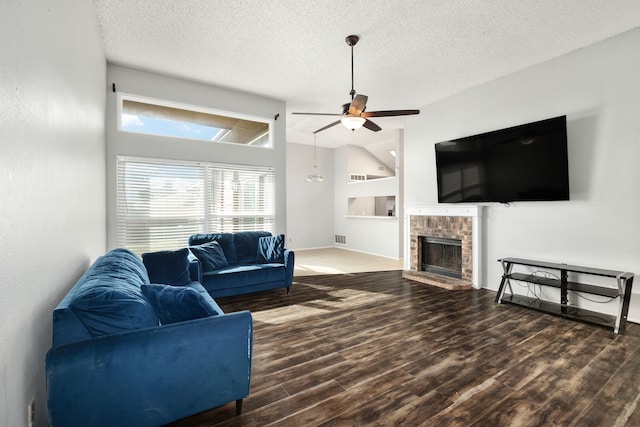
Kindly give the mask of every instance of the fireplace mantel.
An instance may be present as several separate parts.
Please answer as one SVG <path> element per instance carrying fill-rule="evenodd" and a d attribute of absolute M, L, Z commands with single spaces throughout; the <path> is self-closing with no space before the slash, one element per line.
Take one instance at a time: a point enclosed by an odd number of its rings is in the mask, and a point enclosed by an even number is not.
<path fill-rule="evenodd" d="M 411 206 L 405 207 L 404 214 L 405 212 L 405 217 L 409 215 L 434 216 L 460 216 L 481 217 L 482 209 L 481 211 L 482 206 L 468 205 L 463 205 L 459 206 Z"/>
<path fill-rule="evenodd" d="M 443 205 L 439 206 L 405 206 L 404 213 L 405 246 L 404 259 L 404 270 L 408 272 L 411 271 L 411 218 L 412 216 L 429 217 L 441 216 L 450 217 L 470 217 L 472 222 L 472 273 L 471 286 L 476 289 L 481 289 L 481 258 L 480 254 L 481 242 L 481 226 L 482 206 L 466 205 L 452 206 Z"/>

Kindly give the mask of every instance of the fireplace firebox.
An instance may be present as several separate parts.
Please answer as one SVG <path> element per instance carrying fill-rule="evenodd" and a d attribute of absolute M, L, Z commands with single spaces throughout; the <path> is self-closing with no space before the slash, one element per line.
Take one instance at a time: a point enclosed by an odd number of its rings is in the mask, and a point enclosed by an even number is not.
<path fill-rule="evenodd" d="M 420 236 L 421 246 L 421 271 L 459 279 L 462 278 L 462 240 Z"/>

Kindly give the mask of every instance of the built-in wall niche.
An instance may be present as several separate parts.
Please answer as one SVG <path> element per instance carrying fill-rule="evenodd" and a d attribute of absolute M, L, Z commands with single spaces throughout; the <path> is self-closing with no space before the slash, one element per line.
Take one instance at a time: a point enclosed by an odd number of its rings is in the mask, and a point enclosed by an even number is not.
<path fill-rule="evenodd" d="M 382 217 L 395 217 L 396 209 L 396 196 L 371 196 L 369 197 L 354 197 L 348 199 L 348 216 Z"/>

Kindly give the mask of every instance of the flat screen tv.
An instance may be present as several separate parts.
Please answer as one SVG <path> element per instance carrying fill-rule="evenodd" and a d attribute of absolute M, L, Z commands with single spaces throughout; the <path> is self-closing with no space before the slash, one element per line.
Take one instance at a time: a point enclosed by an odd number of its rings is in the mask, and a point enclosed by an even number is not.
<path fill-rule="evenodd" d="M 548 201 L 569 200 L 569 186 L 566 115 L 549 119 L 435 144 L 438 196 L 439 203 L 517 202 L 522 201 Z"/>

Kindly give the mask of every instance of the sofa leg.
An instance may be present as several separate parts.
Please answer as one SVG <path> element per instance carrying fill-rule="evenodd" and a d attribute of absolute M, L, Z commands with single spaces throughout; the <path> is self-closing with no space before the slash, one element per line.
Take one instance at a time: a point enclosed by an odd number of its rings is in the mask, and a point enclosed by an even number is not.
<path fill-rule="evenodd" d="M 236 399 L 236 415 L 241 415 L 242 409 L 243 400 L 242 399 L 238 399 L 237 401 Z"/>
<path fill-rule="evenodd" d="M 287 287 L 286 290 L 287 295 L 289 295 L 290 291 L 290 287 Z"/>

